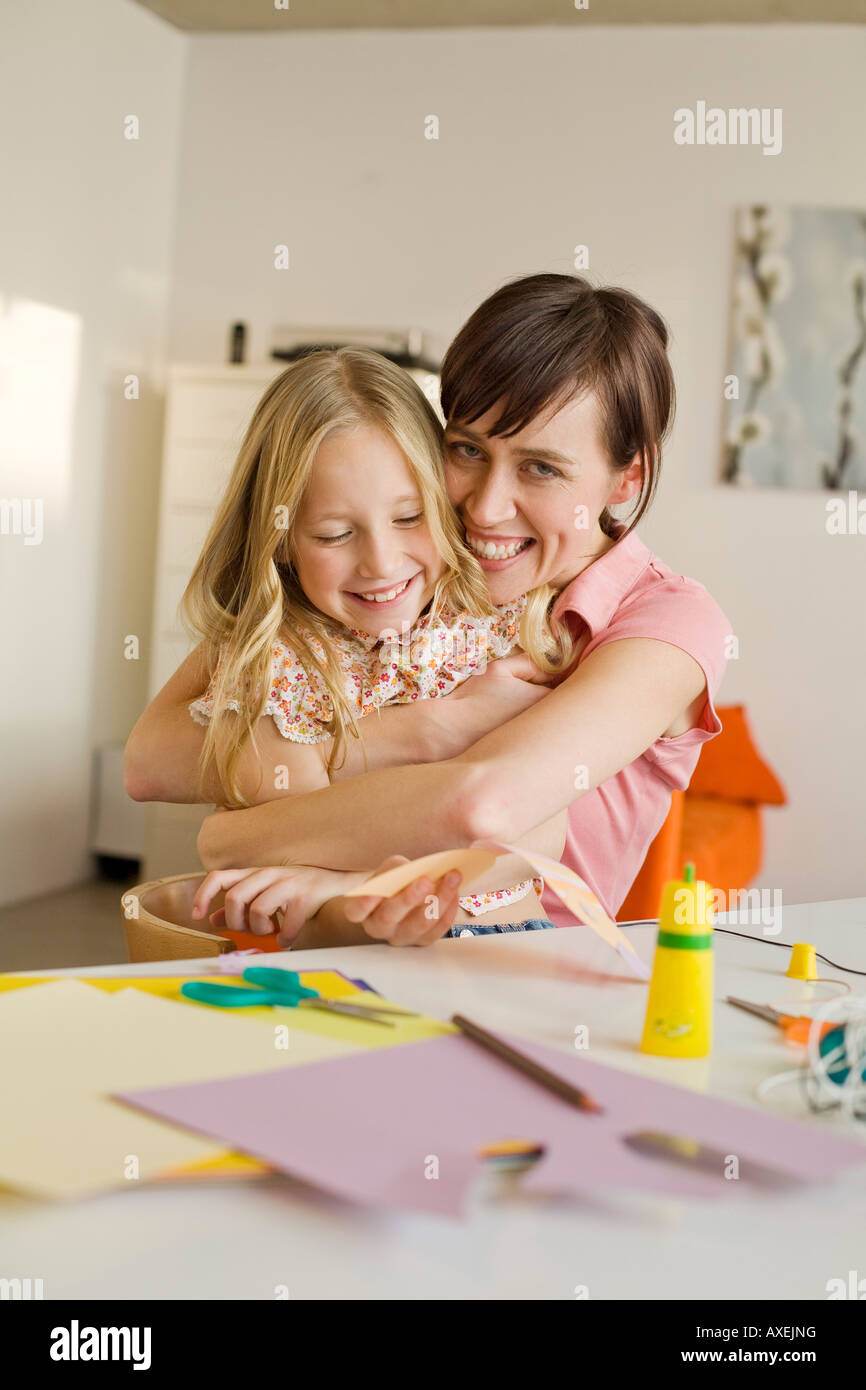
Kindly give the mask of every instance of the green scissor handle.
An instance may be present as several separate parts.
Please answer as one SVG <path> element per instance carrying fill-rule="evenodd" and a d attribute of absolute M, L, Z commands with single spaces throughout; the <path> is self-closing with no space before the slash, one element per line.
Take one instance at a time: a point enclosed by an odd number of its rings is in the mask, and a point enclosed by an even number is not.
<path fill-rule="evenodd" d="M 223 1007 L 250 1007 L 277 1006 L 286 1007 L 299 1002 L 298 996 L 257 989 L 218 984 L 205 981 L 196 981 L 183 984 L 179 992 L 186 997 L 196 1002 Z"/>
<path fill-rule="evenodd" d="M 244 970 L 242 978 L 252 984 L 259 985 L 273 992 L 291 996 L 294 1002 L 304 998 L 319 997 L 319 992 L 301 984 L 298 972 L 268 967 L 251 967 Z"/>
<path fill-rule="evenodd" d="M 179 992 L 191 1000 L 220 1007 L 297 1007 L 306 1000 L 314 1000 L 319 1008 L 338 1014 L 393 1027 L 397 1026 L 389 1015 L 417 1017 L 409 1011 L 387 1008 L 377 1008 L 375 1004 L 362 1004 L 354 1000 L 324 1000 L 316 990 L 302 985 L 298 973 L 269 967 L 250 967 L 244 971 L 242 977 L 251 987 L 225 985 L 203 980 L 184 983 Z"/>
<path fill-rule="evenodd" d="M 251 967 L 244 971 L 242 978 L 255 988 L 247 988 L 204 981 L 188 982 L 181 986 L 181 993 L 186 997 L 198 1002 L 225 1007 L 262 1007 L 266 1006 L 295 1007 L 304 999 L 318 997 L 318 991 L 302 986 L 297 972 L 265 967 Z"/>

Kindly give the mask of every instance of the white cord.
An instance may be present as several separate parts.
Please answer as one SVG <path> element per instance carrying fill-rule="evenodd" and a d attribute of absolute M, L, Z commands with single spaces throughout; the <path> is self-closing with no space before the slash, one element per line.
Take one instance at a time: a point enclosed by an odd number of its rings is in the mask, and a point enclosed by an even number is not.
<path fill-rule="evenodd" d="M 866 1066 L 866 997 L 852 996 L 840 1001 L 834 999 L 823 1005 L 816 1014 L 809 1034 L 807 1070 L 804 1078 L 807 1098 L 814 1111 L 839 1105 L 850 1118 L 866 1118 L 866 1082 L 863 1077 Z M 822 1029 L 821 1024 L 829 1021 L 843 1028 L 843 1037 L 839 1046 L 822 1055 L 820 1049 Z M 844 1081 L 835 1080 L 831 1073 L 840 1071 L 846 1067 L 848 1071 Z"/>
<path fill-rule="evenodd" d="M 756 1088 L 756 1096 L 763 1101 L 768 1092 L 793 1080 L 800 1083 L 809 1106 L 815 1113 L 840 1106 L 849 1118 L 866 1118 L 866 997 L 837 994 L 822 1003 L 813 1018 L 803 1066 L 766 1077 Z M 844 1029 L 841 1045 L 822 1055 L 820 1049 L 823 1024 L 828 1022 Z M 848 1066 L 848 1074 L 842 1083 L 829 1074 Z M 796 1002 L 815 1002 L 788 1000 L 786 1005 Z"/>

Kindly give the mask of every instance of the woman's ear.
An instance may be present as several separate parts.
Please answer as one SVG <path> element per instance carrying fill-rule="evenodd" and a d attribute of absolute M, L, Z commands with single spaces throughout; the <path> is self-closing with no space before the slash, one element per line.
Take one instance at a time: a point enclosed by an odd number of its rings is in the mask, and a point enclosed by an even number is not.
<path fill-rule="evenodd" d="M 637 452 L 629 465 L 625 468 L 616 472 L 614 485 L 606 500 L 606 505 L 611 506 L 630 501 L 641 489 L 643 471 L 641 454 Z"/>

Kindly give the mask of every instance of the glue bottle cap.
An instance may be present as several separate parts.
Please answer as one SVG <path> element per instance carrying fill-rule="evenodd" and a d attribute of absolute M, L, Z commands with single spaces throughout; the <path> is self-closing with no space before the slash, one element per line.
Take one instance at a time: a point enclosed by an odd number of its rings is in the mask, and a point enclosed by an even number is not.
<path fill-rule="evenodd" d="M 789 966 L 786 973 L 788 977 L 801 980 L 817 980 L 817 974 L 815 945 L 801 942 L 793 944 Z"/>

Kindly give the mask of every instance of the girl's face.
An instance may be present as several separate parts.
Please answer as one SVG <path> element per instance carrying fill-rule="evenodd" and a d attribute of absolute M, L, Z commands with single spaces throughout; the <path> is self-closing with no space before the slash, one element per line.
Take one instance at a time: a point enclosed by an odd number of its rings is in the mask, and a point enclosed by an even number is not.
<path fill-rule="evenodd" d="M 444 569 L 423 516 L 421 495 L 404 454 L 391 437 L 376 424 L 363 423 L 350 430 L 337 430 L 328 435 L 316 452 L 309 484 L 294 529 L 295 570 L 301 587 L 313 606 L 342 624 L 378 637 L 385 630 L 402 631 L 402 623 L 413 624 L 432 598 L 435 586 Z"/>
<path fill-rule="evenodd" d="M 501 605 L 544 583 L 561 589 L 613 543 L 599 528 L 598 519 L 605 506 L 629 500 L 640 488 L 640 465 L 636 462 L 619 473 L 610 467 L 599 437 L 597 398 L 590 394 L 538 415 L 525 429 L 507 439 L 487 434 L 501 414 L 497 406 L 467 428 L 453 421 L 447 425 L 445 463 L 448 494 L 465 529 L 467 544 L 479 558 L 493 602 Z"/>

